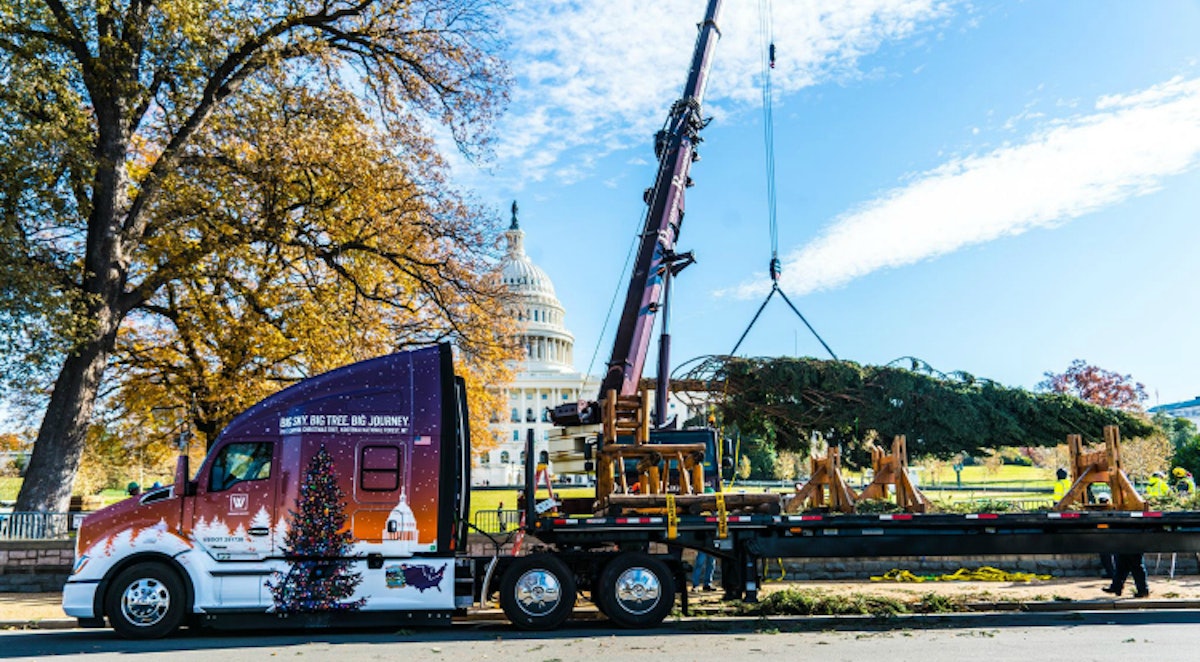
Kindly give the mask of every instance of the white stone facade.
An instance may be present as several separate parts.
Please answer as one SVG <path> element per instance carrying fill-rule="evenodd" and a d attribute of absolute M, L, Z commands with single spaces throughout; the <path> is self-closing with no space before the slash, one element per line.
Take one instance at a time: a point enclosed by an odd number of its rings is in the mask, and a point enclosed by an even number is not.
<path fill-rule="evenodd" d="M 596 397 L 600 382 L 574 370 L 574 338 L 564 325 L 565 314 L 550 278 L 524 253 L 524 232 L 520 229 L 514 203 L 512 221 L 506 234 L 507 252 L 500 265 L 502 279 L 518 297 L 509 313 L 522 324 L 521 343 L 526 349 L 526 358 L 518 368 L 514 381 L 507 389 L 507 406 L 500 420 L 493 421 L 490 431 L 499 442 L 494 450 L 476 454 L 472 474 L 472 483 L 476 485 L 518 485 L 523 483 L 525 444 L 528 435 L 532 433 L 535 441 L 535 454 L 548 448 L 546 441 L 552 427 L 548 411 L 561 404 Z"/>

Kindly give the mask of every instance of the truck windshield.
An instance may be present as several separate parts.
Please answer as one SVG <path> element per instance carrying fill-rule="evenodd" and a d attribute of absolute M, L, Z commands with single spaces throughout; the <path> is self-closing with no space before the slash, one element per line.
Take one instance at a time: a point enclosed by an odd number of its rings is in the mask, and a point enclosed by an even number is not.
<path fill-rule="evenodd" d="M 210 491 L 221 491 L 229 488 L 239 482 L 270 478 L 272 451 L 272 444 L 268 442 L 232 443 L 221 449 L 212 466 Z"/>

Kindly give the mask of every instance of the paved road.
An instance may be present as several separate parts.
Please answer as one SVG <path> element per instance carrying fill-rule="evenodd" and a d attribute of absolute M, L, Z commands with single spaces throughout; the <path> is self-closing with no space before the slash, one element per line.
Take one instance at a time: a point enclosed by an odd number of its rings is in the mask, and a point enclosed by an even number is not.
<path fill-rule="evenodd" d="M 1066 614 L 967 614 L 892 618 L 884 621 L 856 618 L 777 619 L 767 622 L 749 619 L 685 620 L 653 630 L 612 632 L 606 623 L 584 623 L 553 633 L 522 633 L 502 624 L 484 623 L 461 624 L 451 628 L 390 631 L 324 631 L 281 633 L 183 633 L 169 639 L 149 642 L 129 642 L 106 630 L 33 631 L 0 633 L 0 658 L 16 658 L 72 655 L 87 661 L 157 659 L 233 662 L 273 658 L 352 662 L 387 659 L 416 660 L 527 662 L 599 661 L 603 659 L 652 659 L 656 662 L 707 660 L 726 662 L 742 659 L 819 659 L 823 661 L 884 659 L 953 662 L 968 660 L 1039 662 L 1050 660 L 1194 660 L 1200 647 L 1200 611 L 1158 611 L 1131 613 L 1098 612 Z"/>

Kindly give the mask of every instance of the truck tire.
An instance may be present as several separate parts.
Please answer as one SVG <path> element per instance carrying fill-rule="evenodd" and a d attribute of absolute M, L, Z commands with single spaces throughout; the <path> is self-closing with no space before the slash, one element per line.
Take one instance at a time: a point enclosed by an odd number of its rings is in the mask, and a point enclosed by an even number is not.
<path fill-rule="evenodd" d="M 576 583 L 573 573 L 560 559 L 548 554 L 536 554 L 517 558 L 503 575 L 500 585 L 500 603 L 508 619 L 518 627 L 527 630 L 551 630 L 562 624 L 572 613 L 576 596 Z"/>
<path fill-rule="evenodd" d="M 666 564 L 657 559 L 642 553 L 624 553 L 611 560 L 601 572 L 594 595 L 594 600 L 603 614 L 622 627 L 634 629 L 653 627 L 661 623 L 673 606 L 676 590 L 674 578 Z"/>
<path fill-rule="evenodd" d="M 106 613 L 113 629 L 128 639 L 147 639 L 160 638 L 174 632 L 182 623 L 185 611 L 185 593 L 183 583 L 175 571 L 159 563 L 140 563 L 124 570 L 115 577 L 108 587 L 105 598 Z"/>

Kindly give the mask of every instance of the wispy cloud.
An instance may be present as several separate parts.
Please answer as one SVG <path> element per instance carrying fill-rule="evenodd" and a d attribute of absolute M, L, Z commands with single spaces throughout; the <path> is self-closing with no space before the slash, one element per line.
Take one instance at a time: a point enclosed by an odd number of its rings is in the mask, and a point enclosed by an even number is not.
<path fill-rule="evenodd" d="M 604 2 L 532 0 L 513 3 L 506 29 L 511 45 L 510 61 L 516 79 L 509 112 L 499 125 L 496 153 L 498 167 L 515 171 L 521 180 L 541 180 L 548 177 L 575 179 L 591 169 L 577 165 L 584 159 L 594 161 L 617 149 L 648 142 L 680 88 L 686 73 L 704 3 L 696 0 L 608 0 Z M 885 42 L 905 39 L 951 14 L 949 0 L 861 0 L 820 7 L 808 2 L 776 3 L 773 25 L 779 52 L 772 84 L 783 95 L 827 78 L 851 76 L 858 61 Z M 761 57 L 757 7 L 752 3 L 727 3 L 720 21 L 722 32 L 707 97 L 710 112 L 724 105 L 735 109 L 758 104 Z"/>
<path fill-rule="evenodd" d="M 788 292 L 797 295 L 833 288 L 876 271 L 906 265 L 943 255 L 961 248 L 1036 229 L 1056 226 L 1088 213 L 1161 188 L 1164 178 L 1195 168 L 1200 160 L 1200 79 L 1177 78 L 1144 90 L 1099 98 L 1090 113 L 1048 123 L 1022 141 L 984 154 L 952 160 L 933 170 L 906 177 L 907 184 L 835 219 L 819 237 L 786 257 L 782 284 Z M 726 292 L 745 297 L 758 297 L 768 289 L 759 278 Z"/>

